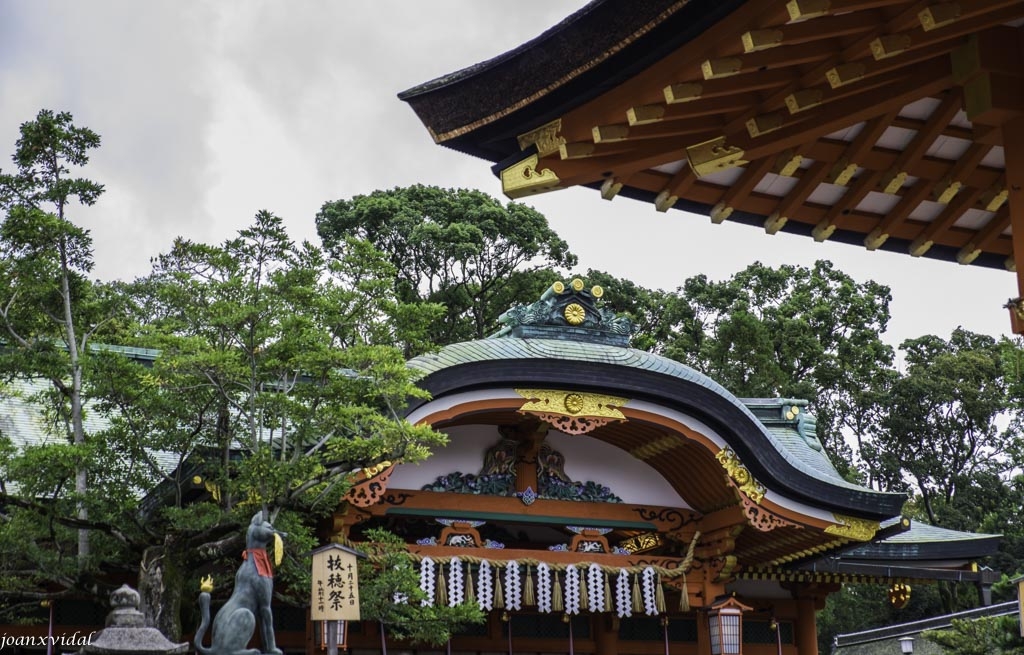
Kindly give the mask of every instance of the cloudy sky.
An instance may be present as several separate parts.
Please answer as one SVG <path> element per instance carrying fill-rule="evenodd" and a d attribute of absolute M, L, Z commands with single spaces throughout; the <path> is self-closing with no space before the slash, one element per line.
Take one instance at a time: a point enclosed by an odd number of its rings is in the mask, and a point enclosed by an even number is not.
<path fill-rule="evenodd" d="M 176 235 L 216 244 L 247 225 L 257 209 L 268 209 L 285 218 L 294 239 L 316 239 L 313 216 L 325 201 L 416 183 L 479 189 L 500 196 L 500 185 L 485 162 L 438 147 L 396 93 L 427 80 L 492 57 L 534 37 L 584 4 L 584 0 L 522 0 L 516 4 L 491 0 L 301 0 L 220 0 L 211 3 L 194 0 L 0 0 L 0 169 L 7 169 L 19 126 L 43 108 L 73 112 L 77 123 L 100 132 L 103 141 L 86 174 L 108 189 L 94 208 L 76 210 L 72 218 L 93 232 L 99 278 L 130 278 L 146 273 L 152 256 L 167 249 Z M 678 212 L 657 213 L 652 206 L 623 198 L 608 203 L 592 190 L 572 189 L 530 199 L 580 257 L 580 270 L 601 269 L 651 288 L 673 289 L 695 273 L 723 280 L 753 261 L 810 266 L 817 259 L 829 259 L 858 280 L 874 279 L 892 288 L 890 343 L 928 333 L 946 337 L 957 326 L 998 336 L 1009 333 L 1004 301 L 1017 293 L 1012 274 L 789 236 L 732 224 L 712 225 L 707 217 Z"/>

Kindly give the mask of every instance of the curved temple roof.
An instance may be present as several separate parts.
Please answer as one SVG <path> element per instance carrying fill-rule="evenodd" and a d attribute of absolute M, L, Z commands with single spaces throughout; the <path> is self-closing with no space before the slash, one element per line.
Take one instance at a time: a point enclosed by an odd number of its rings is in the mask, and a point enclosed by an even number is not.
<path fill-rule="evenodd" d="M 784 231 L 864 246 L 1017 271 L 1019 289 L 1024 296 L 1024 269 L 1015 259 L 1012 225 L 1024 219 L 1024 199 L 1011 191 L 1024 185 L 1024 4 L 1018 0 L 973 0 L 969 2 L 923 2 L 908 0 L 596 0 L 535 39 L 503 55 L 399 94 L 410 105 L 439 144 L 493 161 L 506 194 L 513 198 L 580 185 L 598 189 L 607 200 L 619 194 L 652 203 L 659 212 L 675 208 L 763 227 L 769 234 Z M 1024 330 L 1023 309 L 1015 325 Z"/>
<path fill-rule="evenodd" d="M 435 400 L 470 390 L 524 386 L 569 389 L 626 396 L 633 401 L 646 401 L 696 418 L 721 435 L 755 477 L 770 489 L 815 507 L 881 520 L 898 515 L 906 498 L 903 494 L 883 493 L 849 483 L 837 473 L 814 434 L 813 420 L 799 415 L 806 402 L 780 399 L 740 400 L 710 378 L 678 362 L 628 347 L 628 329 L 621 319 L 595 309 L 593 295 L 581 289 L 547 292 L 541 302 L 512 310 L 505 315 L 506 329 L 488 339 L 449 345 L 437 353 L 414 358 L 408 365 L 424 374 L 420 384 L 430 392 Z M 561 315 L 570 307 L 581 308 L 578 326 L 568 325 Z"/>

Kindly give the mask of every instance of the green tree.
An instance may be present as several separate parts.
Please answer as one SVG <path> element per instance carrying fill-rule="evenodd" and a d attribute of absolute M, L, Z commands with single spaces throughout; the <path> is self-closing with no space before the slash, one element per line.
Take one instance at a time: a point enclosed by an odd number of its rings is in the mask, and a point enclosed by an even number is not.
<path fill-rule="evenodd" d="M 670 305 L 671 333 L 656 350 L 710 376 L 740 397 L 789 397 L 809 400 L 818 420 L 818 435 L 841 469 L 853 456 L 842 435 L 846 432 L 859 439 L 871 427 L 870 414 L 881 396 L 892 366 L 892 349 L 880 339 L 889 319 L 889 289 L 872 281 L 859 283 L 824 261 L 818 261 L 812 269 L 794 266 L 771 268 L 756 262 L 726 281 L 714 282 L 701 275 L 688 279 L 678 291 L 680 305 Z"/>
<path fill-rule="evenodd" d="M 484 337 L 498 329 L 497 317 L 511 306 L 538 296 L 559 277 L 550 268 L 570 268 L 577 262 L 567 245 L 549 226 L 544 216 L 527 206 L 516 203 L 503 204 L 480 191 L 447 189 L 417 185 L 325 203 L 316 217 L 318 231 L 326 248 L 334 254 L 342 253 L 348 236 L 366 240 L 384 253 L 396 269 L 400 301 L 441 303 L 446 312 L 430 325 L 429 341 L 441 345 Z"/>
<path fill-rule="evenodd" d="M 92 397 L 88 410 L 106 420 L 90 434 L 88 456 L 98 474 L 89 489 L 90 525 L 104 551 L 96 557 L 112 564 L 135 562 L 146 613 L 158 628 L 173 638 L 181 634 L 182 595 L 201 571 L 235 568 L 245 523 L 260 508 L 289 534 L 287 555 L 277 591 L 301 603 L 308 592 L 308 552 L 313 546 L 316 519 L 338 507 L 350 484 L 350 472 L 383 461 L 418 462 L 445 439 L 428 428 L 412 426 L 401 418 L 407 400 L 421 395 L 401 354 L 404 347 L 420 348 L 425 328 L 440 309 L 428 304 L 407 305 L 395 299 L 395 270 L 369 244 L 350 241 L 342 258 L 329 259 L 313 245 L 292 243 L 277 217 L 260 211 L 252 226 L 217 247 L 180 240 L 154 263 L 153 273 L 122 290 L 133 302 L 133 311 L 113 335 L 121 345 L 148 349 L 102 348 L 82 371 Z M 24 449 L 0 448 L 0 467 L 9 484 L 3 488 L 0 506 L 15 507 L 0 523 L 0 544 L 15 546 L 0 566 L 0 575 L 15 579 L 18 572 L 42 562 L 40 552 L 61 552 L 65 528 L 78 525 L 63 503 L 73 462 L 48 446 Z M 66 588 L 103 595 L 103 589 L 62 578 L 50 580 Z M 193 475 L 201 475 L 212 493 L 189 499 Z M 31 542 L 20 542 L 16 530 L 39 526 Z M 40 489 L 57 489 L 48 503 L 34 501 Z M 16 595 L 0 584 L 0 597 L 14 603 Z M 18 599 L 32 598 L 32 590 L 22 588 Z M 149 359 L 124 354 L 149 352 Z"/>
<path fill-rule="evenodd" d="M 886 398 L 881 429 L 876 439 L 864 447 L 861 455 L 878 471 L 879 478 L 887 490 L 912 490 L 919 498 L 921 510 L 932 525 L 945 525 L 943 508 L 951 508 L 959 492 L 967 490 L 985 475 L 998 477 L 1012 468 L 1011 453 L 1016 436 L 1001 429 L 999 422 L 1010 404 L 1001 365 L 1002 350 L 993 338 L 957 329 L 948 341 L 931 335 L 905 341 L 901 346 L 906 358 L 905 370 L 892 385 Z M 976 522 L 964 523 L 951 527 L 974 529 Z"/>
<path fill-rule="evenodd" d="M 419 584 L 419 575 L 408 556 L 405 543 L 401 538 L 381 529 L 367 531 L 368 542 L 362 546 L 370 557 L 360 562 L 360 606 L 362 619 L 377 622 L 381 625 L 382 639 L 404 640 L 417 644 L 441 645 L 450 639 L 451 635 L 463 626 L 480 623 L 485 620 L 485 615 L 476 602 L 471 601 L 452 606 L 436 602 L 428 607 L 421 604 L 426 597 Z"/>
<path fill-rule="evenodd" d="M 1024 640 L 1020 635 L 1017 616 L 1013 616 L 987 617 L 969 620 L 952 620 L 950 629 L 945 630 L 927 631 L 921 634 L 925 639 L 942 647 L 944 651 L 952 655 L 1024 655 Z"/>
<path fill-rule="evenodd" d="M 68 443 L 62 449 L 62 456 L 75 461 L 74 488 L 78 525 L 77 553 L 80 567 L 84 569 L 90 552 L 87 502 L 89 467 L 85 464 L 86 432 L 83 421 L 85 398 L 83 375 L 90 340 L 112 315 L 116 299 L 105 287 L 92 283 L 87 277 L 93 266 L 91 239 L 88 232 L 69 221 L 68 213 L 75 204 L 92 205 L 103 191 L 103 186 L 72 174 L 89 162 L 89 151 L 99 146 L 99 136 L 88 129 L 74 126 L 72 114 L 41 110 L 33 121 L 23 122 L 13 156 L 14 172 L 0 172 L 0 208 L 6 213 L 0 229 L 0 324 L 4 348 L 0 356 L 0 371 L 6 378 L 39 379 L 49 381 L 50 389 L 35 394 L 37 400 L 47 402 Z M 52 498 L 42 491 L 41 500 Z"/>

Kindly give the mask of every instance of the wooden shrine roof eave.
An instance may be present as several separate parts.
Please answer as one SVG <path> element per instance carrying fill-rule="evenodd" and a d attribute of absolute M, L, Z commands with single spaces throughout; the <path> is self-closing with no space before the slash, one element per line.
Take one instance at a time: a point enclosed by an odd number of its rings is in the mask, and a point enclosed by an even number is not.
<path fill-rule="evenodd" d="M 921 257 L 943 261 L 957 263 L 961 248 L 939 244 L 935 244 Z M 695 202 L 681 197 L 671 209 L 692 214 L 706 219 L 713 209 L 712 205 Z M 864 233 L 838 228 L 829 237 L 829 241 L 855 246 L 864 247 Z M 972 265 L 1002 270 L 1006 270 L 1006 256 L 989 252 L 982 252 L 973 260 Z M 768 216 L 736 210 L 729 217 L 729 222 L 762 228 Z M 905 255 L 912 244 L 912 240 L 891 236 L 876 248 L 877 251 L 889 252 Z M 790 220 L 778 231 L 782 233 L 813 238 L 815 225 L 798 221 Z M 654 203 L 657 193 L 631 187 L 624 186 L 617 195 L 650 204 Z M 600 182 L 581 186 L 600 191 L 601 186 Z M 492 170 L 501 165 L 496 163 Z"/>
<path fill-rule="evenodd" d="M 764 426 L 708 385 L 625 366 L 560 359 L 501 359 L 460 364 L 433 371 L 419 382 L 436 400 L 447 394 L 474 388 L 525 386 L 571 387 L 583 391 L 595 391 L 648 399 L 696 416 L 722 435 L 732 435 L 730 445 L 754 476 L 768 485 L 814 506 L 827 508 L 831 511 L 877 520 L 884 520 L 899 515 L 906 497 L 902 494 L 884 493 L 866 489 L 837 486 L 798 468 L 783 453 L 765 447 Z M 614 387 L 609 387 L 609 380 L 615 380 Z M 416 411 L 418 403 L 408 410 Z"/>
<path fill-rule="evenodd" d="M 510 130 L 505 119 L 525 108 L 531 123 L 540 124 L 558 117 L 579 103 L 596 97 L 682 46 L 749 0 L 629 0 L 628 5 L 620 0 L 594 0 L 557 25 L 516 48 L 491 59 L 399 92 L 398 97 L 409 104 L 438 143 L 495 162 L 509 152 L 508 144 L 515 144 L 522 118 L 516 117 Z M 489 148 L 480 141 L 504 141 L 504 147 Z M 477 133 L 469 140 L 458 138 L 470 132 Z"/>

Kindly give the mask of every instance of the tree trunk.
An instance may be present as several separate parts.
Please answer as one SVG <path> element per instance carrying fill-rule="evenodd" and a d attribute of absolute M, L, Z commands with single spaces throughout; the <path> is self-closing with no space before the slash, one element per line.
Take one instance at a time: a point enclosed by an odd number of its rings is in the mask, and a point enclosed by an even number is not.
<path fill-rule="evenodd" d="M 182 568 L 173 556 L 173 549 L 166 543 L 161 546 L 154 546 L 146 549 L 143 555 L 139 571 L 138 588 L 141 598 L 142 609 L 147 625 L 156 628 L 172 641 L 178 642 L 182 633 L 181 616 L 181 607 L 184 583 L 184 576 Z"/>

